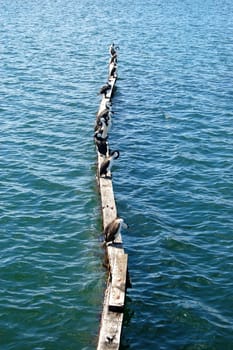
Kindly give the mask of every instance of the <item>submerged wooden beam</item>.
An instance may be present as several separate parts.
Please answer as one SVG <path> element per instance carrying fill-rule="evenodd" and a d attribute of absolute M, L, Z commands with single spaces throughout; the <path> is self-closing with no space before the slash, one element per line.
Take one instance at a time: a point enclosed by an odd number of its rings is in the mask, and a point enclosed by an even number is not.
<path fill-rule="evenodd" d="M 105 293 L 101 318 L 97 350 L 104 350 L 111 349 L 118 350 L 120 346 L 120 341 L 123 322 L 123 314 L 125 302 L 125 297 L 127 285 L 127 268 L 128 256 L 124 252 L 121 235 L 112 243 L 106 246 L 106 253 L 108 264 L 108 278 Z M 97 151 L 98 156 L 97 175 L 97 179 L 100 192 L 102 213 L 103 229 L 117 217 L 117 212 L 112 181 L 111 177 L 101 177 L 99 174 L 100 167 L 105 158 Z M 105 109 L 107 104 L 111 100 L 117 78 L 117 60 L 109 65 L 108 81 L 111 86 L 106 95 L 102 97 L 98 113 L 99 114 Z M 114 75 L 110 77 L 110 73 L 114 70 Z"/>

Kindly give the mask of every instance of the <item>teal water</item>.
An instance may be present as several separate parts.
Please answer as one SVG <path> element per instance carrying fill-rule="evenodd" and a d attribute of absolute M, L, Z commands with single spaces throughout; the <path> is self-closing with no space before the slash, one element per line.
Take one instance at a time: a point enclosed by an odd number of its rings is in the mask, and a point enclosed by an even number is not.
<path fill-rule="evenodd" d="M 3 350 L 95 349 L 105 282 L 105 271 L 102 265 L 104 256 L 101 246 L 100 202 L 95 180 L 96 156 L 93 140 L 93 125 L 100 98 L 97 93 L 107 76 L 108 46 L 114 40 L 119 46 L 119 77 L 114 102 L 115 113 L 110 139 L 111 145 L 122 153 L 113 170 L 113 180 L 118 212 L 130 224 L 130 230 L 123 232 L 124 247 L 129 255 L 129 267 L 133 288 L 128 291 L 121 349 L 198 350 L 231 350 L 233 346 L 233 305 L 232 288 L 233 246 L 232 242 L 233 216 L 233 138 L 233 101 L 233 2 L 226 0 L 186 1 L 102 1 L 2 0 L 0 8 L 0 77 L 1 81 L 0 98 L 1 131 L 0 142 L 0 225 L 1 229 L 0 290 L 0 345 Z"/>

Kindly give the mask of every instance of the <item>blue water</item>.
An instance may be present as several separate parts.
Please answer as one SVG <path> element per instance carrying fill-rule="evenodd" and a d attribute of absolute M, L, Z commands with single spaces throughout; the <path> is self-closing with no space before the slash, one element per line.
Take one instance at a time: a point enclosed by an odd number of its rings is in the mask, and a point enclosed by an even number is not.
<path fill-rule="evenodd" d="M 121 150 L 121 155 L 113 169 L 113 180 L 118 212 L 129 224 L 129 230 L 123 232 L 124 247 L 129 256 L 129 269 L 133 288 L 128 290 L 121 349 L 198 350 L 231 350 L 233 346 L 233 300 L 232 293 L 233 245 L 232 241 L 233 221 L 233 86 L 233 3 L 229 0 L 126 1 L 2 0 L 0 8 L 0 107 L 1 125 L 0 148 L 0 225 L 1 229 L 0 288 L 0 345 L 3 350 L 95 349 L 106 276 L 103 266 L 104 254 L 101 245 L 100 199 L 96 185 L 96 154 L 93 142 L 93 125 L 100 98 L 97 93 L 107 76 L 108 46 L 113 41 L 119 45 L 119 77 L 113 102 L 115 114 L 110 139 L 111 147 Z"/>

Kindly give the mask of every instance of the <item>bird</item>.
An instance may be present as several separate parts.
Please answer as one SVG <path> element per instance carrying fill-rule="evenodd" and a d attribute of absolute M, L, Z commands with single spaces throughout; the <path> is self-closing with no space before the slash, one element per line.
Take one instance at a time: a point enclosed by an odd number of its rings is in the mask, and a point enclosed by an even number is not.
<path fill-rule="evenodd" d="M 115 63 L 116 65 L 117 61 L 117 53 L 116 53 L 111 56 L 109 64 Z"/>
<path fill-rule="evenodd" d="M 105 240 L 104 242 L 107 246 L 110 242 L 114 243 L 114 242 L 121 232 L 122 227 L 123 228 L 127 229 L 128 227 L 128 223 L 127 225 L 123 219 L 124 218 L 116 217 L 113 221 L 108 224 L 104 230 L 104 234 Z"/>
<path fill-rule="evenodd" d="M 116 47 L 114 43 L 112 43 L 109 48 L 109 52 L 111 56 L 115 55 L 116 54 L 116 50 L 120 48 L 118 46 Z"/>
<path fill-rule="evenodd" d="M 94 131 L 95 132 L 100 132 L 102 134 L 102 138 L 106 138 L 112 125 L 111 120 L 107 115 L 105 118 L 103 117 L 97 119 L 95 124 Z"/>
<path fill-rule="evenodd" d="M 112 77 L 116 77 L 117 76 L 116 71 L 117 71 L 117 67 L 115 64 L 110 71 L 110 72 L 109 76 Z"/>
<path fill-rule="evenodd" d="M 99 117 L 95 119 L 97 120 L 96 121 L 94 130 L 97 131 L 101 129 L 103 125 L 103 121 L 106 125 L 107 127 L 108 120 L 107 122 L 107 118 L 103 117 Z"/>
<path fill-rule="evenodd" d="M 111 89 L 111 84 L 108 82 L 100 88 L 99 94 L 104 94 L 105 98 L 106 96 L 106 95 L 109 89 Z"/>
<path fill-rule="evenodd" d="M 103 118 L 101 118 L 98 125 L 96 125 L 95 130 L 96 131 L 101 133 L 102 134 L 102 138 L 105 139 L 108 135 L 108 125 L 105 119 Z"/>
<path fill-rule="evenodd" d="M 94 136 L 94 140 L 97 147 L 98 151 L 101 155 L 106 156 L 108 152 L 108 142 L 106 137 L 105 140 L 102 136 L 101 132 L 97 132 L 99 131 L 95 132 Z"/>
<path fill-rule="evenodd" d="M 104 118 L 107 122 L 109 118 L 109 110 L 110 112 L 109 108 L 106 108 L 101 111 L 101 112 L 97 114 L 96 119 L 96 123 L 98 124 L 101 118 Z"/>
<path fill-rule="evenodd" d="M 104 174 L 105 178 L 106 178 L 109 173 L 111 174 L 111 168 L 114 160 L 118 158 L 119 158 L 120 152 L 117 150 L 113 150 L 108 157 L 101 163 L 99 173 L 99 174 L 101 178 Z M 110 177 L 112 176 L 110 175 L 109 175 Z"/>
<path fill-rule="evenodd" d="M 116 44 L 112 43 L 109 48 L 109 52 L 112 57 L 116 52 L 115 45 Z"/>

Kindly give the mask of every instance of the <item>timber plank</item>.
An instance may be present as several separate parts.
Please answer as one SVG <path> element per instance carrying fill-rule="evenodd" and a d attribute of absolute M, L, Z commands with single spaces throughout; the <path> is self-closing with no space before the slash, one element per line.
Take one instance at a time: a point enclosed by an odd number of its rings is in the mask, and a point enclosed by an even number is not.
<path fill-rule="evenodd" d="M 113 264 L 111 273 L 112 277 L 112 283 L 110 292 L 109 303 L 109 310 L 112 311 L 119 312 L 123 312 L 124 308 L 125 300 L 126 282 L 127 272 L 127 267 L 128 255 L 123 253 L 123 249 L 118 249 L 118 251 L 115 255 L 114 263 Z"/>
<path fill-rule="evenodd" d="M 102 350 L 113 349 L 118 350 L 120 345 L 120 340 L 122 328 L 123 318 L 123 313 L 109 312 L 108 307 L 110 294 L 111 282 L 109 282 L 105 292 L 105 296 L 104 300 L 102 316 L 100 328 L 99 338 L 98 341 L 97 350 Z"/>
<path fill-rule="evenodd" d="M 124 252 L 121 235 L 119 235 L 117 239 L 113 243 L 106 246 L 106 255 L 107 255 L 109 271 L 108 279 L 104 297 L 103 308 L 101 318 L 97 350 L 108 350 L 106 349 L 118 350 L 120 346 L 120 340 L 123 322 L 123 311 L 125 300 L 125 296 L 127 284 L 127 269 L 128 255 Z M 117 210 L 114 195 L 112 180 L 111 176 L 109 177 L 99 177 L 99 170 L 104 158 L 99 153 L 97 148 L 98 161 L 97 168 L 97 181 L 99 186 L 103 224 L 103 228 L 104 228 L 117 217 Z M 107 103 L 110 102 L 113 94 L 117 77 L 117 71 L 114 76 L 110 76 L 110 73 L 114 65 L 113 63 L 109 64 L 108 81 L 111 87 L 107 92 L 106 97 L 103 94 L 99 109 L 98 114 L 102 112 L 106 107 Z"/>
<path fill-rule="evenodd" d="M 115 219 L 117 215 L 117 211 L 115 203 L 112 181 L 108 179 L 103 178 L 100 178 L 100 184 L 101 202 L 102 206 L 103 226 L 104 228 L 113 220 Z"/>

